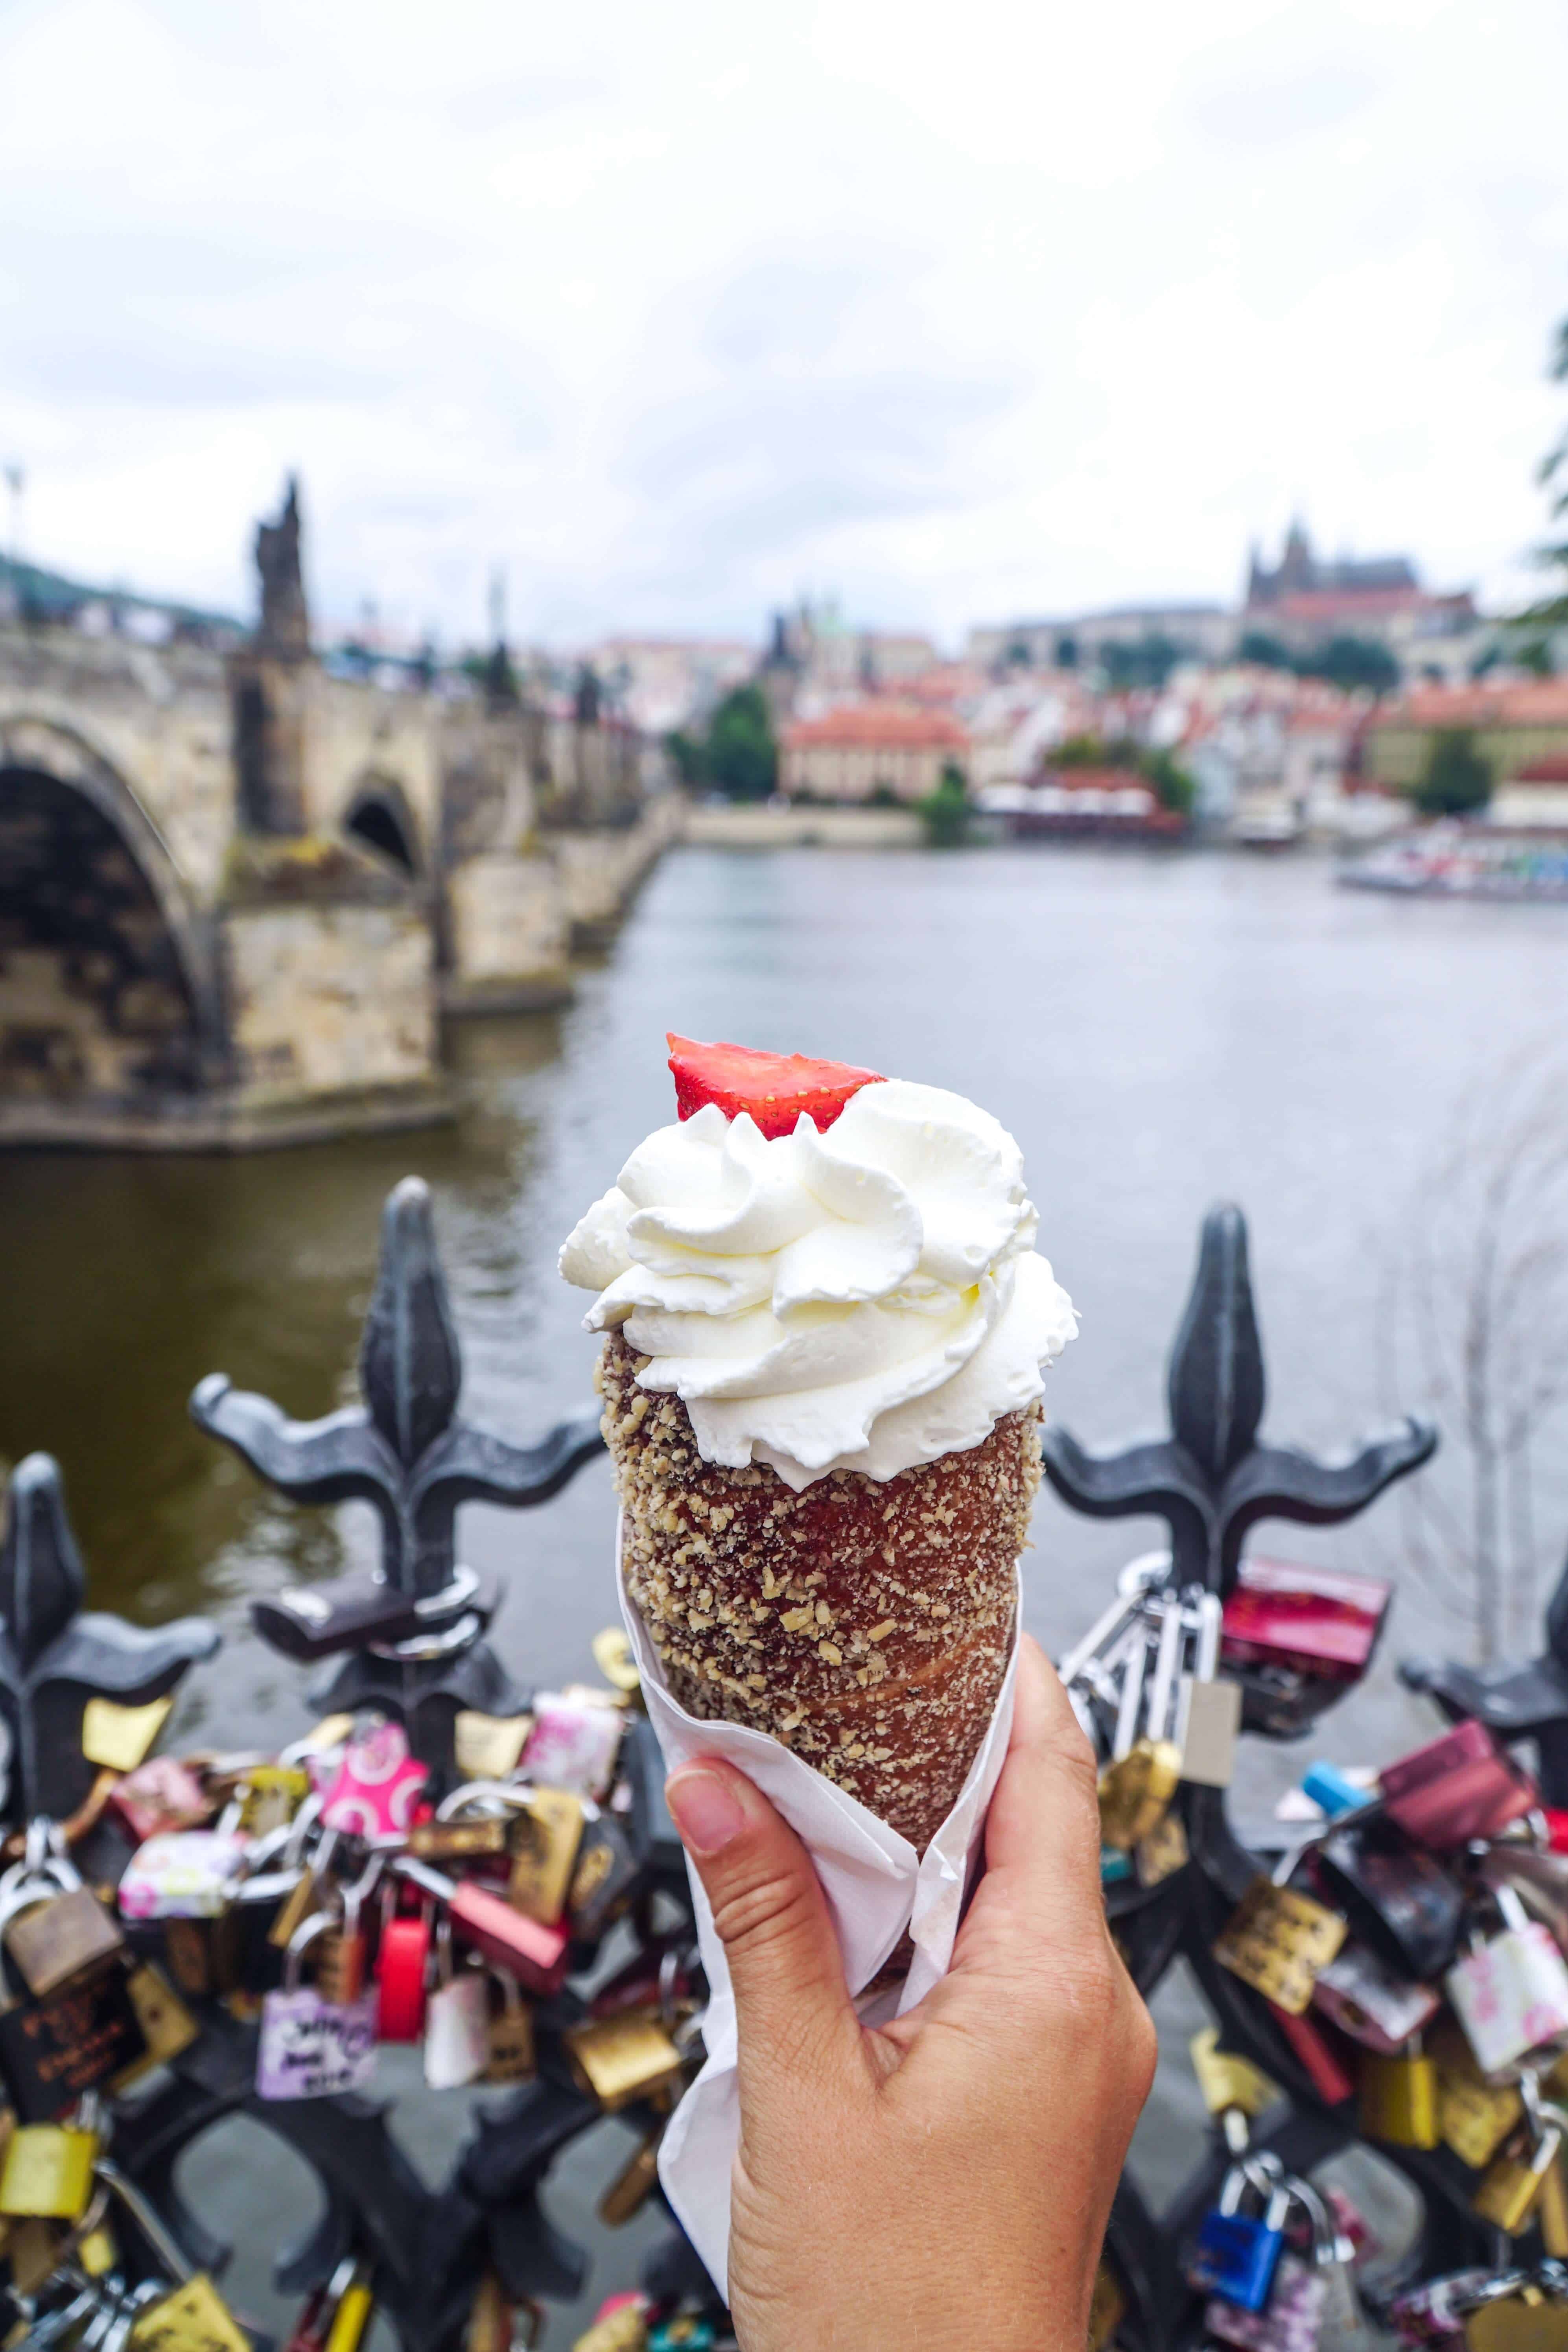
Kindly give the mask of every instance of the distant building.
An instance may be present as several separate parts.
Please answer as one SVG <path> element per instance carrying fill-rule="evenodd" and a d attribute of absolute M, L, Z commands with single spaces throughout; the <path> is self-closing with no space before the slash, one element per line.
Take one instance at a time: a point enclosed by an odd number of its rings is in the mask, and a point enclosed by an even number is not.
<path fill-rule="evenodd" d="M 1539 762 L 1568 756 L 1568 678 L 1496 683 L 1489 677 L 1462 686 L 1422 686 L 1379 704 L 1369 716 L 1362 740 L 1362 770 L 1368 782 L 1406 793 L 1421 781 L 1437 733 L 1453 729 L 1469 729 L 1499 786 L 1508 785 Z"/>
<path fill-rule="evenodd" d="M 965 729 L 946 711 L 876 699 L 844 705 L 817 717 L 788 723 L 781 734 L 781 787 L 787 795 L 826 801 L 865 802 L 882 793 L 907 803 L 934 790 L 945 764 L 966 765 L 971 742 Z"/>
<path fill-rule="evenodd" d="M 1527 762 L 1515 775 L 1498 783 L 1489 813 L 1494 825 L 1523 829 L 1568 829 L 1568 753 L 1560 753 Z"/>
<path fill-rule="evenodd" d="M 589 658 L 616 710 L 644 732 L 657 737 L 703 719 L 724 694 L 751 677 L 758 665 L 757 648 L 742 640 L 616 636 L 595 646 Z"/>
<path fill-rule="evenodd" d="M 1169 643 L 1182 658 L 1212 661 L 1226 657 L 1234 648 L 1237 634 L 1236 616 L 1217 604 L 1200 602 L 1178 602 L 1122 607 L 1045 620 L 1025 620 L 971 628 L 967 642 L 968 660 L 993 672 L 1009 667 L 1048 669 L 1064 667 L 1088 670 L 1103 661 L 1107 647 L 1128 649 L 1159 639 Z"/>
<path fill-rule="evenodd" d="M 1289 530 L 1279 565 L 1266 567 L 1255 544 L 1250 556 L 1241 632 L 1270 635 L 1294 655 L 1320 651 L 1336 637 L 1352 637 L 1382 645 L 1408 674 L 1429 671 L 1450 682 L 1463 677 L 1480 647 L 1483 628 L 1469 590 L 1436 594 L 1425 590 L 1408 556 L 1322 561 L 1315 554 L 1304 525 L 1297 520 Z"/>

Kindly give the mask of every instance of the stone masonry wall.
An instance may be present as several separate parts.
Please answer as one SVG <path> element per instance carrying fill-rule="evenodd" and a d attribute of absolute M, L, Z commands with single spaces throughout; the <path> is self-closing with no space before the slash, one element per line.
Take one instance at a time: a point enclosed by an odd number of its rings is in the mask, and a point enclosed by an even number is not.
<path fill-rule="evenodd" d="M 240 1106 L 259 1108 L 312 1097 L 429 1084 L 437 1045 L 431 934 L 421 907 L 407 906 L 296 906 L 247 909 L 232 914 L 226 924 L 230 1015 Z"/>

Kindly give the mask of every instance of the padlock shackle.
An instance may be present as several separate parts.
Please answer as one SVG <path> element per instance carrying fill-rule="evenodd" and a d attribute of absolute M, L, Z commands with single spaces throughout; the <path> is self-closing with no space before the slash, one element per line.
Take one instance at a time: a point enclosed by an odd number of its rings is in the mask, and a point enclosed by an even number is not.
<path fill-rule="evenodd" d="M 179 2284 L 188 2283 L 196 2273 L 196 2267 L 168 2229 L 141 2187 L 128 2178 L 111 2159 L 100 2157 L 96 2167 L 98 2178 L 125 2208 L 160 2261 Z"/>

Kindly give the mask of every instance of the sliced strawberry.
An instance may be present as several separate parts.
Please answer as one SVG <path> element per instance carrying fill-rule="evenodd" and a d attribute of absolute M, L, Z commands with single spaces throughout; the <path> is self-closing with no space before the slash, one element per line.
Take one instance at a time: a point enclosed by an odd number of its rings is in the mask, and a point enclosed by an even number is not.
<path fill-rule="evenodd" d="M 715 1103 L 729 1118 L 748 1112 L 764 1137 L 774 1138 L 791 1133 L 803 1111 L 822 1132 L 835 1121 L 851 1097 L 864 1085 L 879 1082 L 880 1074 L 867 1069 L 798 1055 L 783 1055 L 725 1043 L 704 1044 L 667 1033 L 670 1068 L 675 1079 L 679 1117 L 685 1121 L 706 1104 Z"/>

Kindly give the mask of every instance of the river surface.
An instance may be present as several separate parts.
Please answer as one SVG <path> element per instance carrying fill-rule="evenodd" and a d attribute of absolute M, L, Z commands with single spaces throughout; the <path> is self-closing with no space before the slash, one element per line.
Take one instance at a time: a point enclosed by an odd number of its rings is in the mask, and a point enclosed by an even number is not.
<path fill-rule="evenodd" d="M 0 1348 L 0 1458 L 43 1447 L 60 1457 L 94 1602 L 152 1622 L 189 1609 L 215 1616 L 229 1638 L 183 1694 L 170 1741 L 282 1739 L 310 1720 L 303 1672 L 270 1656 L 245 1631 L 247 1597 L 366 1552 L 370 1514 L 281 1507 L 186 1420 L 184 1398 L 215 1368 L 309 1417 L 350 1399 L 383 1197 L 410 1170 L 430 1181 L 465 1354 L 467 1413 L 521 1440 L 587 1401 L 595 1345 L 554 1266 L 558 1242 L 644 1134 L 673 1115 L 664 1028 L 836 1055 L 963 1091 L 1000 1116 L 1022 1141 L 1046 1250 L 1081 1310 L 1082 1334 L 1051 1374 L 1047 1409 L 1095 1445 L 1163 1428 L 1163 1360 L 1190 1281 L 1198 1219 L 1216 1198 L 1246 1207 L 1269 1372 L 1268 1432 L 1337 1451 L 1418 1399 L 1386 1393 L 1381 1277 L 1455 1117 L 1512 1057 L 1551 1061 L 1568 1002 L 1568 916 L 1557 908 L 1398 901 L 1338 890 L 1322 861 L 999 847 L 963 854 L 676 851 L 653 876 L 616 942 L 563 1014 L 458 1025 L 450 1040 L 462 1117 L 430 1134 L 236 1160 L 0 1159 L 5 1343 Z M 549 1507 L 521 1516 L 470 1506 L 461 1525 L 465 1555 L 509 1572 L 496 1643 L 518 1675 L 543 1684 L 590 1673 L 589 1638 L 613 1617 L 610 1478 L 599 1461 Z M 1394 1497 L 1343 1530 L 1263 1529 L 1268 1550 L 1394 1574 L 1402 1588 L 1392 1637 L 1366 1685 L 1300 1749 L 1250 1747 L 1236 1810 L 1255 1823 L 1311 1753 L 1384 1759 L 1434 1728 L 1392 1675 L 1400 1649 L 1462 1649 L 1467 1631 L 1417 1576 L 1407 1507 Z M 1160 1537 L 1159 1525 L 1077 1519 L 1044 1493 L 1025 1570 L 1028 1621 L 1058 1647 L 1095 1614 L 1119 1563 Z M 1190 2165 L 1201 2119 L 1184 2044 L 1203 2012 L 1181 1969 L 1161 1987 L 1162 2073 L 1134 2147 L 1134 2170 L 1160 2198 Z M 607 2241 L 591 2213 L 612 2161 L 592 2135 L 552 2176 L 552 2210 L 595 2254 L 587 2299 L 552 2316 L 546 2343 L 566 2346 L 604 2293 L 630 2283 L 654 2217 Z M 265 2274 L 269 2235 L 250 2226 L 259 2178 L 286 2203 L 279 2163 L 227 2126 L 233 2143 L 203 2158 L 213 2221 L 240 2238 L 240 2300 L 285 2325 Z M 461 2131 L 468 2100 L 424 2095 L 398 2052 L 382 2068 L 406 2152 L 434 2181 Z M 1568 1443 L 1540 1445 L 1536 1532 L 1545 1578 L 1568 1543 Z"/>
<path fill-rule="evenodd" d="M 1552 1052 L 1568 998 L 1568 919 L 1559 908 L 1409 902 L 1336 889 L 1326 862 L 1073 849 L 933 854 L 677 850 L 652 877 L 607 959 L 583 972 L 577 1002 L 564 1013 L 456 1025 L 449 1043 L 464 1108 L 447 1129 L 231 1160 L 45 1156 L 0 1160 L 5 1334 L 0 1352 L 0 1458 L 43 1447 L 59 1457 L 94 1601 L 151 1622 L 184 1609 L 216 1615 L 230 1634 L 216 1662 L 192 1679 L 175 1731 L 222 1719 L 226 1737 L 290 1729 L 307 1718 L 300 1672 L 269 1657 L 244 1633 L 248 1595 L 358 1555 L 370 1538 L 368 1508 L 329 1513 L 280 1507 L 185 1417 L 191 1386 L 215 1368 L 310 1416 L 351 1398 L 382 1198 L 407 1170 L 429 1179 L 466 1358 L 466 1412 L 522 1439 L 585 1401 L 595 1346 L 553 1265 L 559 1240 L 645 1132 L 672 1115 L 664 1028 L 827 1054 L 964 1091 L 1000 1116 L 1022 1141 L 1046 1252 L 1081 1310 L 1082 1334 L 1050 1376 L 1047 1410 L 1093 1444 L 1162 1427 L 1163 1360 L 1188 1284 L 1201 1213 L 1226 1196 L 1246 1207 L 1269 1372 L 1268 1430 L 1331 1451 L 1391 1418 L 1378 1372 L 1379 1284 L 1390 1247 L 1460 1101 L 1512 1054 Z M 497 1643 L 522 1675 L 544 1682 L 589 1671 L 588 1637 L 613 1615 L 609 1474 L 598 1463 L 556 1502 L 524 1516 L 470 1507 L 461 1526 L 467 1556 L 510 1572 Z M 1082 1625 L 1116 1566 L 1159 1528 L 1077 1520 L 1046 1493 L 1026 1570 L 1029 1622 L 1057 1642 Z M 1407 1587 L 1390 1646 L 1463 1645 L 1465 1632 L 1414 1579 L 1394 1499 L 1342 1531 L 1265 1530 L 1268 1549 L 1401 1573 Z M 1421 1725 L 1384 1663 L 1318 1742 L 1348 1755 Z M 1568 1494 L 1547 1464 L 1537 1511 L 1543 1570 L 1568 1541 Z"/>

